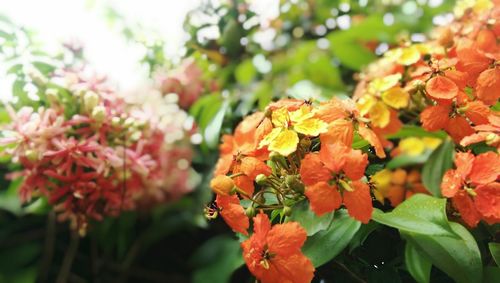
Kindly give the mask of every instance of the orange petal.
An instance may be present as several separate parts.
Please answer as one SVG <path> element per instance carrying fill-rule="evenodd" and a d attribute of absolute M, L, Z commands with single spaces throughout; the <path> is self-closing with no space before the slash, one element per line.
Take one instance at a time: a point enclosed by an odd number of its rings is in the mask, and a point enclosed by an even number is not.
<path fill-rule="evenodd" d="M 351 150 L 349 154 L 346 155 L 346 159 L 343 168 L 344 173 L 352 180 L 357 180 L 361 179 L 364 175 L 366 167 L 368 164 L 368 156 L 360 150 Z"/>
<path fill-rule="evenodd" d="M 500 68 L 496 68 L 492 69 L 489 69 L 481 73 L 477 79 L 476 96 L 486 104 L 491 105 L 497 102 L 500 97 Z"/>
<path fill-rule="evenodd" d="M 458 86 L 450 79 L 444 76 L 436 76 L 429 80 L 426 84 L 426 88 L 427 94 L 431 97 L 435 99 L 444 99 L 449 100 L 455 98 L 458 94 Z"/>
<path fill-rule="evenodd" d="M 231 154 L 224 154 L 226 155 L 221 155 L 215 167 L 214 171 L 214 175 L 223 175 L 227 174 L 230 170 L 233 162 L 233 155 Z"/>
<path fill-rule="evenodd" d="M 442 105 L 437 105 L 435 106 L 430 106 L 423 110 L 420 115 L 420 118 L 423 128 L 428 131 L 436 131 L 444 128 L 448 123 L 449 119 L 450 107 Z"/>
<path fill-rule="evenodd" d="M 221 215 L 225 222 L 230 226 L 233 231 L 248 235 L 247 229 L 249 228 L 249 220 L 244 211 L 237 196 L 235 195 L 227 196 L 217 195 L 216 200 L 217 205 L 221 210 Z"/>
<path fill-rule="evenodd" d="M 241 164 L 240 169 L 246 176 L 252 180 L 255 180 L 256 176 L 260 174 L 265 174 L 263 175 L 269 176 L 272 172 L 270 168 L 262 161 L 254 157 L 246 157 L 241 160 Z"/>
<path fill-rule="evenodd" d="M 354 191 L 344 191 L 343 196 L 343 201 L 348 211 L 349 215 L 363 223 L 367 224 L 371 218 L 373 210 L 372 201 L 369 187 L 367 184 L 360 181 L 354 181 L 350 184 Z"/>
<path fill-rule="evenodd" d="M 314 185 L 306 187 L 305 194 L 308 199 L 310 203 L 311 210 L 315 212 L 319 217 L 325 213 L 333 211 L 339 208 L 341 204 L 341 197 L 339 192 L 336 186 L 331 186 L 325 182 L 321 182 Z"/>
<path fill-rule="evenodd" d="M 325 182 L 331 179 L 331 174 L 329 170 L 324 166 L 320 159 L 319 155 L 316 153 L 308 153 L 304 158 L 301 163 L 300 172 L 302 182 L 307 186 L 315 184 L 319 182 Z"/>
<path fill-rule="evenodd" d="M 342 103 L 337 99 L 331 99 L 331 100 L 321 103 L 317 109 L 315 113 L 315 117 L 320 119 L 328 123 L 330 123 L 336 120 L 341 119 L 347 118 L 349 115 L 348 111 L 346 109 Z"/>
<path fill-rule="evenodd" d="M 405 189 L 403 186 L 399 185 L 393 185 L 395 186 L 391 186 L 387 194 L 387 198 L 388 198 L 392 206 L 395 207 L 397 206 L 404 200 L 405 196 Z"/>
<path fill-rule="evenodd" d="M 491 112 L 488 106 L 483 103 L 482 101 L 477 100 L 472 102 L 467 103 L 465 113 L 466 117 L 476 125 L 486 124 L 490 121 L 488 121 L 488 116 L 489 116 Z"/>
<path fill-rule="evenodd" d="M 454 197 L 457 193 L 462 187 L 462 184 L 463 180 L 460 174 L 455 170 L 449 170 L 444 174 L 443 179 L 441 185 L 441 192 L 443 196 L 449 198 Z"/>
<path fill-rule="evenodd" d="M 475 227 L 479 221 L 480 221 L 481 217 L 475 206 L 473 201 L 466 191 L 462 190 L 457 193 L 452 199 L 452 203 L 453 205 L 461 215 L 462 218 L 467 225 L 471 227 Z"/>
<path fill-rule="evenodd" d="M 267 236 L 267 241 L 269 252 L 276 254 L 284 255 L 288 255 L 299 252 L 304 243 L 307 238 L 307 234 L 304 228 L 302 228 L 298 222 L 286 222 L 288 223 L 278 224 L 273 226 L 269 232 Z"/>
<path fill-rule="evenodd" d="M 472 167 L 472 169 L 469 175 L 469 179 L 475 184 L 487 184 L 496 181 L 500 173 L 500 155 L 494 152 L 490 151 L 479 155 L 475 157 Z"/>
<path fill-rule="evenodd" d="M 336 173 L 340 172 L 345 163 L 345 155 L 349 152 L 350 148 L 341 143 L 338 142 L 333 144 L 322 144 L 319 154 L 321 160 L 325 166 L 333 172 Z"/>
<path fill-rule="evenodd" d="M 454 163 L 457 168 L 456 170 L 459 175 L 462 179 L 466 179 L 467 175 L 471 172 L 473 164 L 475 157 L 472 153 L 468 152 L 458 152 L 455 156 L 455 158 Z"/>
<path fill-rule="evenodd" d="M 302 106 L 304 105 L 306 101 L 305 100 L 295 99 L 281 99 L 268 105 L 266 109 L 272 110 L 273 111 L 280 108 L 285 108 L 289 111 L 293 111 L 297 110 Z"/>
<path fill-rule="evenodd" d="M 278 254 L 270 260 L 270 272 L 265 274 L 263 278 L 260 278 L 262 283 L 304 283 L 311 282 L 314 276 L 314 272 L 315 270 L 311 262 L 306 256 L 301 253 L 297 253 L 287 256 Z"/>
<path fill-rule="evenodd" d="M 359 135 L 374 147 L 377 157 L 381 158 L 385 158 L 386 156 L 383 146 L 378 136 L 370 129 L 364 125 L 365 124 L 360 123 L 358 129 L 358 131 Z"/>
<path fill-rule="evenodd" d="M 495 183 L 491 183 L 487 185 L 480 186 L 475 189 L 476 196 L 475 197 L 474 202 L 478 211 L 484 218 L 500 220 L 500 183 L 496 182 Z"/>
<path fill-rule="evenodd" d="M 223 135 L 222 138 L 223 143 L 219 146 L 219 151 L 221 155 L 225 155 L 230 154 L 232 155 L 233 151 L 234 141 L 234 137 L 231 135 Z"/>
<path fill-rule="evenodd" d="M 445 127 L 446 132 L 451 136 L 456 143 L 458 143 L 465 137 L 474 134 L 475 132 L 471 125 L 469 123 L 464 117 L 460 116 L 455 116 L 449 120 L 449 122 Z"/>
<path fill-rule="evenodd" d="M 320 135 L 321 144 L 333 143 L 340 142 L 350 147 L 352 145 L 354 128 L 352 122 L 344 119 L 339 119 L 334 121 L 329 124 L 327 132 Z"/>

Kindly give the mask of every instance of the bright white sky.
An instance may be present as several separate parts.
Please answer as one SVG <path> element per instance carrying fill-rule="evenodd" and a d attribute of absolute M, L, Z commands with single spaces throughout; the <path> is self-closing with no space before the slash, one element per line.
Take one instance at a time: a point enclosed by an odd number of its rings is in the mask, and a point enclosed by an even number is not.
<path fill-rule="evenodd" d="M 53 47 L 59 46 L 60 42 L 74 39 L 78 40 L 84 44 L 87 58 L 98 72 L 106 75 L 124 89 L 132 88 L 140 84 L 146 75 L 145 70 L 139 64 L 142 50 L 126 42 L 125 38 L 110 27 L 103 15 L 99 5 L 108 4 L 115 8 L 132 22 L 137 22 L 158 32 L 167 43 L 167 52 L 174 53 L 181 47 L 185 39 L 182 27 L 186 13 L 198 5 L 201 0 L 69 0 L 0 0 L 0 13 L 5 14 L 14 22 L 36 32 L 38 37 L 43 43 Z M 93 3 L 94 7 L 88 5 Z"/>

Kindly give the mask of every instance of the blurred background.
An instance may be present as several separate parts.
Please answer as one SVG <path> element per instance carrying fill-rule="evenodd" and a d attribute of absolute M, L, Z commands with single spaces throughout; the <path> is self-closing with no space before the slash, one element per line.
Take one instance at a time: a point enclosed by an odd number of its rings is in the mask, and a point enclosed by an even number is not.
<path fill-rule="evenodd" d="M 145 209 L 125 210 L 117 216 L 91 222 L 87 235 L 81 238 L 72 233 L 67 222 L 56 221 L 56 214 L 47 201 L 20 202 L 18 195 L 20 181 L 6 177 L 20 168 L 7 157 L 2 157 L 0 167 L 0 283 L 63 282 L 254 282 L 242 261 L 239 240 L 221 219 L 206 220 L 204 208 L 213 201 L 208 182 L 217 159 L 220 135 L 231 132 L 244 115 L 265 107 L 269 101 L 281 97 L 323 100 L 335 96 L 349 96 L 353 92 L 358 72 L 390 48 L 403 42 L 423 42 L 430 27 L 448 24 L 452 20 L 454 0 L 288 0 L 188 0 L 176 1 L 146 0 L 108 1 L 86 0 L 0 1 L 0 99 L 16 105 L 32 103 L 29 93 L 32 86 L 26 66 L 34 66 L 42 75 L 50 77 L 58 67 L 77 68 L 95 80 L 103 79 L 127 100 L 134 101 L 138 97 L 165 97 L 175 104 L 175 111 L 162 112 L 163 118 L 174 123 L 183 116 L 181 126 L 170 129 L 166 136 L 186 136 L 172 140 L 172 148 L 189 148 L 189 156 L 175 161 L 188 173 L 184 192 L 171 200 L 150 205 Z M 372 233 L 347 250 L 342 263 L 327 264 L 317 271 L 316 282 L 362 282 L 351 273 L 366 274 L 371 282 L 414 282 L 402 266 L 402 261 L 397 252 L 403 247 L 390 241 L 396 236 L 386 231 Z M 9 120 L 6 110 L 2 108 L 0 124 Z M 437 283 L 450 280 L 437 274 Z M 26 100 L 15 98 L 27 94 Z"/>

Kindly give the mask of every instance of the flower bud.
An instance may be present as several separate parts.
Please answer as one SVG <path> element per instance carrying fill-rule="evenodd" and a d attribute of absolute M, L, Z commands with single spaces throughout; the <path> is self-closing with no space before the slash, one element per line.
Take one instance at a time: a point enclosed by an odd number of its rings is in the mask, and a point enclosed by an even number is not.
<path fill-rule="evenodd" d="M 117 127 L 120 125 L 121 119 L 118 117 L 113 117 L 111 120 L 111 122 L 112 126 Z"/>
<path fill-rule="evenodd" d="M 255 209 L 251 204 L 245 211 L 245 213 L 247 216 L 248 217 L 253 217 L 255 214 Z"/>
<path fill-rule="evenodd" d="M 304 184 L 300 181 L 297 175 L 287 175 L 285 179 L 285 182 L 288 187 L 295 191 L 299 193 L 304 193 L 305 188 Z"/>
<path fill-rule="evenodd" d="M 283 209 L 283 214 L 286 216 L 290 216 L 292 213 L 292 208 L 288 206 L 284 206 Z"/>
<path fill-rule="evenodd" d="M 86 92 L 83 99 L 84 111 L 87 113 L 91 113 L 95 107 L 99 104 L 99 97 L 96 93 L 92 91 L 87 91 L 89 92 Z"/>
<path fill-rule="evenodd" d="M 219 175 L 217 176 L 211 180 L 210 185 L 211 189 L 217 194 L 222 195 L 227 195 L 231 194 L 232 191 L 234 186 L 234 182 L 233 179 L 225 175 Z"/>
<path fill-rule="evenodd" d="M 32 162 L 33 162 L 37 161 L 39 156 L 37 151 L 30 149 L 29 149 L 25 151 L 25 155 L 28 160 Z"/>
<path fill-rule="evenodd" d="M 301 147 L 306 148 L 306 149 L 310 148 L 311 144 L 311 140 L 307 138 L 305 138 L 301 140 L 300 143 Z"/>
<path fill-rule="evenodd" d="M 58 96 L 58 90 L 53 88 L 50 88 L 46 90 L 45 94 L 47 98 L 48 101 L 52 104 L 57 104 L 59 99 Z"/>
<path fill-rule="evenodd" d="M 266 178 L 268 177 L 263 174 L 260 174 L 256 176 L 255 181 L 257 184 L 262 186 L 267 184 L 268 179 Z"/>
<path fill-rule="evenodd" d="M 106 109 L 103 107 L 105 106 L 96 106 L 92 111 L 91 117 L 98 123 L 102 123 L 106 117 Z"/>

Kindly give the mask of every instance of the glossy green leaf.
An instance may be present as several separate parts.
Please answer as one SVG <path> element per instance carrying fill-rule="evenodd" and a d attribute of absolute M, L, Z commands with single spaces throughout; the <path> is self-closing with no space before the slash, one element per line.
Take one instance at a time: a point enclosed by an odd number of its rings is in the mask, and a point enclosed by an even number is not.
<path fill-rule="evenodd" d="M 195 269 L 193 273 L 192 280 L 193 283 L 216 282 L 224 283 L 229 281 L 232 273 L 244 263 L 241 252 L 240 243 L 238 240 L 224 235 L 212 238 L 204 243 L 194 254 L 191 259 L 191 263 Z"/>
<path fill-rule="evenodd" d="M 205 142 L 209 147 L 214 148 L 219 144 L 220 131 L 221 131 L 222 124 L 224 120 L 224 117 L 229 106 L 229 102 L 228 101 L 224 101 L 219 109 L 217 113 L 213 118 L 207 125 L 204 131 L 204 134 Z"/>
<path fill-rule="evenodd" d="M 424 165 L 422 171 L 422 182 L 429 192 L 430 191 L 434 196 L 441 197 L 441 192 L 440 185 L 441 187 L 442 178 L 445 172 L 452 167 L 453 163 L 454 149 L 454 144 L 452 140 L 446 139 L 441 145 L 434 150 L 428 160 Z"/>
<path fill-rule="evenodd" d="M 488 244 L 489 248 L 490 251 L 493 258 L 498 266 L 500 266 L 500 243 L 496 243 L 492 242 Z"/>
<path fill-rule="evenodd" d="M 326 213 L 319 217 L 310 209 L 307 201 L 302 201 L 294 206 L 292 213 L 289 217 L 287 217 L 286 221 L 296 221 L 307 231 L 307 235 L 310 236 L 315 234 L 320 231 L 327 229 L 330 225 L 334 217 L 334 212 Z"/>
<path fill-rule="evenodd" d="M 398 206 L 391 212 L 385 213 L 378 209 L 375 209 L 372 218 L 373 220 L 385 225 L 407 232 L 418 233 L 428 235 L 436 235 L 454 237 L 455 235 L 449 226 L 446 214 L 446 199 L 441 199 L 422 194 L 416 194 L 405 201 Z"/>
<path fill-rule="evenodd" d="M 405 263 L 407 268 L 409 272 L 415 280 L 419 283 L 428 283 L 430 280 L 430 273 L 432 265 L 428 259 L 425 254 L 423 254 L 411 244 L 412 243 L 407 242 L 405 248 Z"/>
<path fill-rule="evenodd" d="M 340 253 L 348 245 L 352 238 L 361 226 L 360 222 L 350 217 L 344 209 L 335 212 L 335 216 L 331 225 L 327 230 L 321 231 L 308 238 L 302 249 L 303 253 L 310 259 L 315 267 L 318 267 L 328 262 Z"/>
<path fill-rule="evenodd" d="M 395 157 L 390 161 L 386 164 L 386 168 L 391 169 L 401 168 L 407 166 L 425 163 L 431 155 L 432 151 L 427 150 L 422 154 L 414 156 L 408 155 L 400 155 Z"/>
<path fill-rule="evenodd" d="M 482 274 L 483 270 L 480 251 L 475 240 L 468 230 L 461 225 L 450 221 L 449 225 L 456 236 L 447 236 L 427 235 L 415 233 L 403 233 L 403 235 L 410 243 L 430 260 L 433 264 L 444 272 L 458 283 L 477 283 L 482 282 Z"/>
<path fill-rule="evenodd" d="M 236 79 L 240 84 L 245 85 L 249 84 L 254 78 L 256 74 L 256 71 L 251 59 L 247 59 L 241 63 L 236 67 L 235 74 Z"/>
<path fill-rule="evenodd" d="M 374 221 L 371 221 L 367 224 L 361 224 L 360 228 L 352 238 L 351 242 L 349 244 L 349 252 L 351 253 L 353 250 L 362 245 L 369 235 L 374 231 L 381 227 L 382 226 L 378 223 Z"/>

